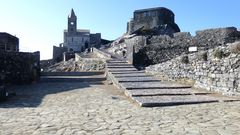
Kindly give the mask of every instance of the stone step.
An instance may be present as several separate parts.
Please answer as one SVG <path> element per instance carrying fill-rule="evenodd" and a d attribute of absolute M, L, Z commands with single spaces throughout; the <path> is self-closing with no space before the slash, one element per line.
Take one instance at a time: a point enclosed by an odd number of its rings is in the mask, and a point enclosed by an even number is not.
<path fill-rule="evenodd" d="M 118 72 L 124 72 L 129 71 L 127 72 L 132 71 L 139 71 L 135 69 L 109 69 L 108 72 L 113 72 L 111 73 Z"/>
<path fill-rule="evenodd" d="M 130 64 L 123 64 L 119 63 L 119 64 L 114 63 L 116 64 L 107 63 L 107 66 L 123 66 L 121 67 L 128 66 L 134 66 Z"/>
<path fill-rule="evenodd" d="M 185 88 L 191 88 L 191 86 L 184 85 L 180 84 L 176 84 L 163 82 L 137 82 L 133 83 L 129 82 L 123 82 L 119 84 L 124 88 L 128 90 L 141 89 L 170 89 Z"/>
<path fill-rule="evenodd" d="M 152 77 L 147 76 L 145 77 L 131 77 L 119 78 L 117 79 L 119 83 L 120 82 L 159 82 L 161 81 Z"/>
<path fill-rule="evenodd" d="M 139 71 L 135 68 L 133 67 L 131 68 L 108 68 L 108 70 L 113 71 L 119 71 L 117 70 L 122 71 Z"/>
<path fill-rule="evenodd" d="M 78 76 L 80 77 L 74 76 L 76 77 L 70 76 L 43 76 L 40 78 L 40 82 L 91 82 L 95 81 L 93 82 L 97 81 L 95 82 L 105 81 L 106 79 L 106 78 L 102 76 L 89 77 L 83 76 L 85 77 Z"/>
<path fill-rule="evenodd" d="M 119 61 L 109 60 L 111 61 L 107 61 L 107 63 L 123 63 L 130 64 L 125 61 Z"/>
<path fill-rule="evenodd" d="M 122 69 L 127 68 L 136 68 L 133 66 L 107 66 L 107 68 L 111 69 L 114 68 L 112 69 L 117 68 L 121 69 L 124 68 Z"/>
<path fill-rule="evenodd" d="M 150 75 L 145 74 L 145 71 L 140 71 L 135 68 L 131 65 L 124 61 L 114 59 L 107 62 L 108 74 L 111 79 L 112 77 L 113 84 L 120 88 L 124 89 L 124 93 L 139 104 L 140 106 L 145 107 L 167 106 L 178 105 L 188 104 L 207 103 L 225 101 L 238 101 L 231 98 L 232 99 L 227 98 L 212 96 L 212 92 L 198 91 L 191 89 L 191 86 L 186 85 L 178 84 L 171 82 L 162 81 L 155 78 Z"/>
<path fill-rule="evenodd" d="M 145 73 L 140 73 L 126 74 L 116 74 L 112 73 L 115 78 L 124 78 L 137 77 L 150 77 L 150 75 L 146 75 Z"/>
<path fill-rule="evenodd" d="M 105 73 L 105 71 L 88 71 L 84 72 L 41 72 L 41 76 L 90 76 L 97 75 L 101 75 Z"/>
<path fill-rule="evenodd" d="M 195 91 L 190 88 L 185 88 L 187 89 L 145 89 L 133 90 L 129 90 L 125 92 L 128 96 L 132 97 L 141 96 L 156 96 L 177 95 L 205 95 L 210 94 L 212 93 L 208 92 Z"/>
<path fill-rule="evenodd" d="M 115 75 L 122 74 L 133 74 L 140 73 L 145 74 L 145 71 L 128 71 L 126 72 L 113 72 L 111 73 Z M 150 75 L 145 75 L 148 76 Z"/>
<path fill-rule="evenodd" d="M 148 96 L 132 97 L 132 99 L 136 101 L 141 107 L 148 107 L 165 106 L 179 105 L 188 104 L 192 104 L 205 103 L 218 102 L 222 99 L 219 98 L 205 95 L 183 95 L 179 96 Z"/>

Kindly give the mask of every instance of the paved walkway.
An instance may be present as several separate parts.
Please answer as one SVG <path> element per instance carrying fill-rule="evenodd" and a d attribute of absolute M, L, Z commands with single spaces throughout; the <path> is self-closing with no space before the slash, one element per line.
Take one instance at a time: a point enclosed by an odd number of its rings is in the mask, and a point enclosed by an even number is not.
<path fill-rule="evenodd" d="M 169 82 L 160 80 L 148 75 L 143 71 L 139 71 L 134 67 L 130 64 L 123 60 L 113 59 L 108 61 L 107 62 L 108 77 L 113 83 L 113 84 L 119 88 L 122 88 L 127 96 L 128 96 L 133 100 L 137 102 L 140 106 L 145 107 L 168 106 L 172 105 L 191 104 L 201 103 L 222 102 L 226 102 L 230 101 L 239 100 L 231 97 L 221 96 L 217 96 L 213 93 L 209 92 L 197 91 L 186 85 Z"/>
<path fill-rule="evenodd" d="M 240 134 L 240 102 L 217 103 L 177 106 L 154 108 L 145 108 L 139 107 L 124 96 L 123 92 L 110 85 L 105 85 L 100 82 L 86 82 L 82 83 L 72 82 L 57 82 L 47 83 L 43 82 L 41 83 L 15 87 L 11 87 L 11 91 L 16 91 L 16 95 L 4 103 L 0 103 L 0 135 L 62 135 L 94 135 L 92 134 L 101 135 L 164 135 L 168 134 L 179 135 L 183 135 L 187 134 L 192 135 L 233 135 Z"/>

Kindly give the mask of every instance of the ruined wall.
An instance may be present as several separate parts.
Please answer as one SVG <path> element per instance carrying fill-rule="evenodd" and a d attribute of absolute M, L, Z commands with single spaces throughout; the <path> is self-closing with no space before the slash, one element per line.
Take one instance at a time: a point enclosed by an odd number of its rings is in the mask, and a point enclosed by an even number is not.
<path fill-rule="evenodd" d="M 1 52 L 0 55 L 0 82 L 6 83 L 17 84 L 22 84 L 29 83 L 33 81 L 38 80 L 40 75 L 40 52 L 29 53 L 19 52 Z"/>
<path fill-rule="evenodd" d="M 239 45 L 239 53 L 232 53 L 228 47 L 216 47 L 218 48 L 208 50 L 208 51 L 191 54 L 188 55 L 189 63 L 182 59 L 186 56 L 181 56 L 166 62 L 159 64 L 150 66 L 146 68 L 146 72 L 152 74 L 157 75 L 164 79 L 176 81 L 177 80 L 183 80 L 185 79 L 194 81 L 194 86 L 198 88 L 203 88 L 212 91 L 220 92 L 220 93 L 232 95 L 240 95 L 240 43 Z M 222 54 L 222 58 L 218 57 Z M 204 55 L 205 52 L 205 57 Z"/>
<path fill-rule="evenodd" d="M 57 62 L 59 62 L 63 60 L 63 53 L 68 51 L 66 47 L 63 47 L 59 46 L 61 47 L 53 46 L 53 60 Z"/>
<path fill-rule="evenodd" d="M 149 33 L 160 34 L 164 34 L 171 35 L 176 32 L 180 32 L 180 30 L 178 26 L 175 22 L 174 17 L 175 16 L 173 12 L 170 10 L 166 8 L 162 7 L 157 7 L 159 8 L 153 8 L 138 10 L 134 11 L 134 15 L 133 19 L 130 20 L 127 25 L 127 33 L 131 34 L 136 33 L 134 34 L 139 33 L 137 34 L 142 35 L 146 33 L 146 32 Z M 141 29 L 140 31 L 138 30 Z"/>
<path fill-rule="evenodd" d="M 196 46 L 208 48 L 213 48 L 217 46 L 224 45 L 227 43 L 232 43 L 236 40 L 240 39 L 240 32 L 236 30 L 238 29 L 234 27 L 226 27 L 228 28 L 223 28 L 209 29 L 198 31 L 196 32 L 196 36 L 192 38 L 194 38 L 196 42 Z"/>
<path fill-rule="evenodd" d="M 98 33 L 94 34 L 90 34 L 90 46 L 88 47 L 93 47 L 100 48 L 101 44 L 101 33 Z"/>
<path fill-rule="evenodd" d="M 5 33 L 0 32 L 0 51 L 17 52 L 19 51 L 19 40 L 18 38 L 14 36 L 4 32 Z"/>
<path fill-rule="evenodd" d="M 236 40 L 240 40 L 240 33 L 236 28 L 232 27 L 227 28 L 208 29 L 206 30 L 198 31 L 194 37 L 189 33 L 186 32 L 174 33 L 173 37 L 166 35 L 152 36 L 146 37 L 146 41 L 145 44 L 136 44 L 135 47 L 135 53 L 134 55 L 137 67 L 138 66 L 147 66 L 155 64 L 160 63 L 173 59 L 182 54 L 187 54 L 192 52 L 189 52 L 189 47 L 197 47 L 198 51 L 211 49 L 217 46 L 224 45 L 227 43 L 231 43 L 235 41 Z M 130 44 L 127 46 L 131 46 Z"/>

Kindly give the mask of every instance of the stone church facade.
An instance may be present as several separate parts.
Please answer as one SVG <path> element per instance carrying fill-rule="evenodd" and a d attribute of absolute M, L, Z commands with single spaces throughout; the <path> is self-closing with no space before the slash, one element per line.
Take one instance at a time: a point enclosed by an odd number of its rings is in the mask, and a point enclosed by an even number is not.
<path fill-rule="evenodd" d="M 83 51 L 87 48 L 89 47 L 90 41 L 90 30 L 86 29 L 77 29 L 77 16 L 75 14 L 73 9 L 72 8 L 70 15 L 68 17 L 68 26 L 67 30 L 64 30 L 64 41 L 63 46 L 67 47 L 68 49 L 68 51 L 72 51 L 77 52 Z"/>
<path fill-rule="evenodd" d="M 61 61 L 63 57 L 63 53 L 66 52 L 78 52 L 76 53 L 82 52 L 91 47 L 94 47 L 99 48 L 101 44 L 101 33 L 98 33 L 92 34 L 89 29 L 77 29 L 77 17 L 73 9 L 72 9 L 70 14 L 68 17 L 68 25 L 67 29 L 64 30 L 63 35 L 63 43 L 59 44 L 59 48 L 58 46 L 53 46 L 53 59 L 56 60 Z"/>

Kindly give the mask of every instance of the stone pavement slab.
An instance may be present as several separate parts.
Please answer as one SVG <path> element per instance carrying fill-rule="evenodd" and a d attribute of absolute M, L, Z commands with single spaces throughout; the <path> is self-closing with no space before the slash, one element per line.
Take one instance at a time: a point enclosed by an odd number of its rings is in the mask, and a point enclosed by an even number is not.
<path fill-rule="evenodd" d="M 190 135 L 194 134 L 205 135 L 224 135 L 229 134 L 236 135 L 240 134 L 240 102 L 217 102 L 209 104 L 198 104 L 175 106 L 156 107 L 152 108 L 142 107 L 137 106 L 124 95 L 123 91 L 105 83 L 87 82 L 58 82 L 48 83 L 45 82 L 41 83 L 36 83 L 29 85 L 24 85 L 8 88 L 16 92 L 17 95 L 0 104 L 0 135 L 157 135 L 159 134 L 166 135 L 170 134 L 175 135 Z"/>
<path fill-rule="evenodd" d="M 144 89 L 132 90 L 128 90 L 127 92 L 129 96 L 157 96 L 164 95 L 162 96 L 171 95 L 204 95 L 209 94 L 209 92 L 205 92 L 195 91 L 190 88 L 186 89 Z"/>
<path fill-rule="evenodd" d="M 126 72 L 124 73 L 123 71 L 124 74 L 121 73 L 120 75 L 119 72 L 114 73 L 116 72 L 111 72 L 112 75 L 116 78 L 121 78 L 125 77 L 123 78 L 132 77 L 148 77 L 151 75 L 146 75 L 145 73 L 139 72 L 135 72 L 137 73 L 132 72 L 128 73 L 130 72 Z"/>
<path fill-rule="evenodd" d="M 146 75 L 145 72 L 146 71 L 125 71 L 123 72 L 111 72 L 112 74 L 116 76 L 116 75 L 121 74 L 136 74 L 141 73 L 146 76 L 151 76 L 150 75 Z"/>
<path fill-rule="evenodd" d="M 139 71 L 137 69 L 133 68 L 131 69 L 109 69 L 108 72 L 113 72 L 111 73 L 118 72 L 126 72 Z"/>
<path fill-rule="evenodd" d="M 145 76 L 147 77 L 131 77 L 119 78 L 117 79 L 119 83 L 120 82 L 159 82 L 161 81 L 157 79 L 149 76 Z"/>
<path fill-rule="evenodd" d="M 177 96 L 148 96 L 142 97 L 144 96 L 137 97 L 133 97 L 134 100 L 140 104 L 140 106 L 144 107 L 161 106 L 167 106 L 176 105 L 189 104 L 204 103 L 217 102 L 221 99 L 215 97 L 203 95 L 179 95 Z"/>
<path fill-rule="evenodd" d="M 190 88 L 191 86 L 184 85 L 180 84 L 169 83 L 163 82 L 165 83 L 158 81 L 160 82 L 133 82 L 135 83 L 127 82 L 121 82 L 120 85 L 126 89 L 128 90 L 137 89 L 171 89 L 176 88 L 174 89 L 179 88 Z"/>
<path fill-rule="evenodd" d="M 122 65 L 118 66 L 106 66 L 110 69 L 111 69 L 114 68 L 112 69 L 117 68 L 135 68 L 135 67 L 131 65 L 127 65 L 125 66 Z"/>

